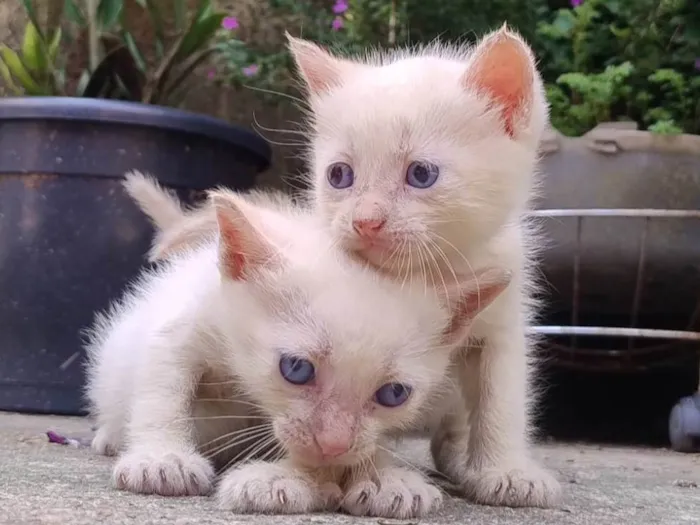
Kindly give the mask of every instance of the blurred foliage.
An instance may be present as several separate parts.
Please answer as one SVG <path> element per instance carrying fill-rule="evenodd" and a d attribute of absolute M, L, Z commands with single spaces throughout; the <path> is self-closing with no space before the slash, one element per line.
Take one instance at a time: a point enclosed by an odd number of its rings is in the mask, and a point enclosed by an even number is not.
<path fill-rule="evenodd" d="M 700 7 L 697 0 L 493 0 L 489 2 L 459 0 L 267 0 L 270 20 L 283 20 L 277 40 L 253 43 L 242 41 L 237 19 L 216 11 L 216 0 L 200 0 L 192 12 L 186 0 L 62 0 L 47 3 L 42 0 L 23 0 L 29 20 L 20 50 L 0 45 L 0 76 L 13 93 L 94 96 L 177 105 L 191 87 L 192 72 L 203 63 L 213 63 L 209 78 L 223 85 L 255 87 L 268 102 L 285 103 L 290 99 L 271 92 L 293 93 L 296 87 L 293 65 L 281 34 L 284 30 L 327 46 L 342 54 L 362 53 L 369 47 L 388 47 L 439 40 L 469 43 L 506 22 L 526 38 L 537 54 L 551 108 L 552 124 L 567 135 L 579 135 L 606 120 L 631 120 L 656 133 L 700 133 Z M 90 62 L 76 87 L 66 82 L 66 48 L 78 40 L 88 44 Z M 150 21 L 149 38 L 131 32 L 133 17 Z M 37 10 L 48 5 L 51 12 L 39 22 Z"/>
<path fill-rule="evenodd" d="M 187 17 L 187 0 L 168 0 L 167 5 L 161 0 L 133 0 L 131 4 L 136 10 L 129 11 L 126 0 L 67 0 L 41 4 L 42 0 L 22 0 L 29 20 L 26 27 L 22 47 L 18 52 L 0 43 L 0 73 L 7 87 L 17 95 L 76 96 L 107 98 L 136 101 L 147 103 L 177 105 L 184 97 L 189 87 L 188 80 L 195 69 L 215 52 L 213 37 L 220 29 L 226 14 L 215 11 L 211 0 L 201 0 L 192 15 Z M 85 42 L 90 63 L 80 77 L 79 83 L 70 90 L 65 71 L 69 45 L 78 40 Z M 140 47 L 130 29 L 130 17 L 149 18 L 153 36 L 149 49 Z M 38 12 L 48 5 L 50 9 L 43 28 L 39 20 Z M 166 35 L 166 20 L 173 17 L 173 31 Z"/>
<path fill-rule="evenodd" d="M 659 133 L 700 132 L 700 7 L 697 0 L 495 0 L 489 2 L 470 0 L 435 0 L 428 2 L 413 0 L 270 0 L 275 15 L 289 21 L 288 31 L 346 53 L 361 51 L 368 47 L 400 45 L 435 40 L 471 42 L 506 22 L 521 33 L 535 50 L 546 85 L 554 126 L 567 135 L 579 135 L 606 120 L 634 120 L 642 127 Z M 216 76 L 221 83 L 253 85 L 264 90 L 287 92 L 294 87 L 291 59 L 282 44 L 272 49 L 257 48 L 225 35 L 219 43 L 220 54 Z M 285 100 L 269 95 L 270 100 Z"/>
<path fill-rule="evenodd" d="M 540 67 L 547 84 L 553 125 L 565 134 L 578 135 L 587 131 L 603 120 L 635 120 L 641 127 L 659 133 L 700 133 L 700 4 L 695 0 L 584 0 L 575 7 L 559 9 L 539 25 L 534 43 L 540 59 Z"/>

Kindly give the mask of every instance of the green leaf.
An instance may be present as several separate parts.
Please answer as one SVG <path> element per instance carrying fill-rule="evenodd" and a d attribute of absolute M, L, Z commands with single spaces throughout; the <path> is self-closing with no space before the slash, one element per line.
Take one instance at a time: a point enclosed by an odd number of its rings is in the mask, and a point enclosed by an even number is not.
<path fill-rule="evenodd" d="M 58 26 L 48 47 L 48 56 L 49 64 L 53 65 L 55 63 L 60 45 L 62 36 L 62 30 Z"/>
<path fill-rule="evenodd" d="M 0 56 L 14 77 L 19 81 L 23 88 L 28 94 L 33 95 L 41 94 L 41 88 L 31 76 L 16 53 L 5 45 L 0 44 Z"/>
<path fill-rule="evenodd" d="M 132 34 L 124 30 L 122 34 L 123 39 L 137 66 L 142 72 L 146 72 L 147 66 L 146 61 L 137 44 Z"/>
<path fill-rule="evenodd" d="M 207 48 L 199 51 L 192 55 L 185 61 L 182 64 L 178 71 L 174 73 L 174 78 L 164 90 L 163 97 L 167 98 L 174 92 L 184 85 L 187 79 L 198 66 L 207 59 L 210 55 L 217 50 L 214 48 Z"/>
<path fill-rule="evenodd" d="M 0 57 L 0 75 L 3 79 L 7 87 L 12 90 L 15 94 L 19 95 L 23 94 L 22 90 L 16 85 L 13 79 L 9 69 L 5 62 Z"/>
<path fill-rule="evenodd" d="M 23 5 L 29 19 L 34 25 L 40 35 L 43 36 L 34 7 L 32 0 L 23 0 Z"/>
<path fill-rule="evenodd" d="M 29 21 L 26 26 L 22 46 L 22 58 L 25 65 L 31 72 L 41 74 L 45 72 L 47 64 L 47 58 L 45 53 L 43 40 L 33 23 Z"/>
<path fill-rule="evenodd" d="M 195 25 L 206 18 L 211 14 L 212 10 L 212 5 L 211 0 L 202 0 L 196 13 L 193 19 L 193 25 Z"/>
<path fill-rule="evenodd" d="M 163 56 L 165 39 L 165 34 L 162 14 L 156 0 L 142 0 L 148 11 L 155 31 L 155 40 L 154 45 L 156 53 L 159 58 Z"/>
<path fill-rule="evenodd" d="M 184 38 L 180 47 L 178 54 L 179 57 L 186 57 L 205 46 L 219 29 L 223 20 L 226 15 L 222 13 L 215 13 L 208 16 L 195 22 Z"/>
<path fill-rule="evenodd" d="M 100 27 L 104 29 L 110 29 L 118 22 L 124 6 L 123 0 L 101 0 L 98 6 L 96 16 Z"/>
<path fill-rule="evenodd" d="M 79 25 L 83 27 L 87 25 L 86 19 L 80 7 L 76 4 L 74 0 L 66 0 L 65 7 L 65 12 L 66 10 L 68 20 Z"/>
<path fill-rule="evenodd" d="M 178 32 L 184 30 L 186 19 L 186 4 L 185 0 L 173 0 L 174 4 L 174 11 L 175 25 Z"/>

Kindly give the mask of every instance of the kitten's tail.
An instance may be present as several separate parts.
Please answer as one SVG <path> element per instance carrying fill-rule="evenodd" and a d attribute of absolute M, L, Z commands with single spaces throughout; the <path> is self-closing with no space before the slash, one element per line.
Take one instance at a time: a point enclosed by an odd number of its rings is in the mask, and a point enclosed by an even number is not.
<path fill-rule="evenodd" d="M 178 198 L 159 185 L 157 181 L 151 176 L 135 170 L 126 173 L 123 185 L 126 191 L 130 195 L 152 222 L 156 229 L 163 231 L 174 225 L 184 217 L 185 213 Z"/>

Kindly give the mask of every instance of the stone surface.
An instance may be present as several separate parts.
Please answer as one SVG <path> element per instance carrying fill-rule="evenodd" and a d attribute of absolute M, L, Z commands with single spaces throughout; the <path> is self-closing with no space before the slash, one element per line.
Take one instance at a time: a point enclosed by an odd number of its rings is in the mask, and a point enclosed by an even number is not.
<path fill-rule="evenodd" d="M 236 516 L 218 510 L 210 498 L 166 498 L 134 495 L 116 491 L 109 487 L 111 459 L 94 455 L 90 450 L 48 443 L 45 432 L 52 429 L 70 436 L 89 436 L 89 423 L 84 419 L 0 413 L 0 524 L 15 525 L 55 524 L 68 525 L 186 525 L 235 525 L 253 523 L 261 525 L 367 524 L 386 525 L 416 523 L 352 518 L 338 514 L 290 516 Z M 564 485 L 565 499 L 560 509 L 549 510 L 493 508 L 473 505 L 458 499 L 449 499 L 440 512 L 421 522 L 427 525 L 474 524 L 552 525 L 557 524 L 615 525 L 625 523 L 679 525 L 700 524 L 700 455 L 681 455 L 666 450 L 613 448 L 570 444 L 548 444 L 537 448 L 537 455 L 547 466 L 555 471 Z M 423 441 L 412 441 L 405 444 L 401 454 L 415 465 L 426 465 L 428 448 Z"/>

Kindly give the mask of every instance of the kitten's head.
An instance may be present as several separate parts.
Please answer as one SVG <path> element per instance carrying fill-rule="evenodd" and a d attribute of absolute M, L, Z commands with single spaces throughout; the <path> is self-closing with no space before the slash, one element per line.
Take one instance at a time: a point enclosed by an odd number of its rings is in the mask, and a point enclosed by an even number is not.
<path fill-rule="evenodd" d="M 351 465 L 364 461 L 375 452 L 379 438 L 413 424 L 449 388 L 446 376 L 454 348 L 466 339 L 471 319 L 507 286 L 511 275 L 502 270 L 483 271 L 478 284 L 473 281 L 461 282 L 440 292 L 411 284 L 401 285 L 352 260 L 323 229 L 315 228 L 313 219 L 302 214 L 296 217 L 257 207 L 234 196 L 218 194 L 213 197 L 219 228 L 219 266 L 222 277 L 222 300 L 218 313 L 220 330 L 237 350 L 230 357 L 230 365 L 253 403 L 270 418 L 275 436 L 293 458 L 310 466 Z"/>
<path fill-rule="evenodd" d="M 547 119 L 547 106 L 531 50 L 518 35 L 504 28 L 485 37 L 473 50 L 434 45 L 417 51 L 400 51 L 362 61 L 335 57 L 313 43 L 289 37 L 290 48 L 309 93 L 310 118 L 312 130 L 311 155 L 315 200 L 337 238 L 374 261 L 399 247 L 440 241 L 442 236 L 448 245 L 458 239 L 471 244 L 490 238 L 512 215 L 521 211 L 528 200 L 537 156 L 537 147 Z"/>

